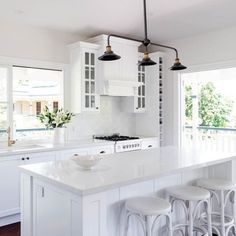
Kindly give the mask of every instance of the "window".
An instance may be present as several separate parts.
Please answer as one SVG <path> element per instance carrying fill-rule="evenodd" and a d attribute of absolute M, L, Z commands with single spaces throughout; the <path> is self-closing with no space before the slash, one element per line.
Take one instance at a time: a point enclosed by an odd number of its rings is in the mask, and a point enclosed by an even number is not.
<path fill-rule="evenodd" d="M 6 131 L 7 127 L 11 126 L 14 134 L 14 138 L 19 140 L 32 139 L 44 139 L 52 135 L 52 131 L 46 130 L 43 124 L 41 124 L 37 117 L 43 110 L 46 105 L 51 109 L 63 107 L 63 70 L 55 70 L 35 68 L 15 66 L 3 67 L 0 66 L 0 138 L 6 135 Z"/>
<path fill-rule="evenodd" d="M 196 147 L 197 146 L 213 150 L 235 151 L 236 129 L 236 95 L 233 88 L 236 86 L 235 76 L 236 78 L 236 68 L 227 68 L 225 69 L 219 69 L 206 71 L 182 73 L 181 75 L 182 85 L 182 111 L 181 118 L 183 127 L 182 132 L 182 145 L 187 147 L 192 146 Z"/>

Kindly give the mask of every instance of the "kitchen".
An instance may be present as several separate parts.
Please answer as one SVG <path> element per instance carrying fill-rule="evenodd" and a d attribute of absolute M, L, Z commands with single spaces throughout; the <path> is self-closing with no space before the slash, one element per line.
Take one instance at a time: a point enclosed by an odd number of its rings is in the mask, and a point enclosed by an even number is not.
<path fill-rule="evenodd" d="M 182 159 L 175 156 L 177 152 L 167 146 L 180 145 L 180 129 L 179 72 L 173 72 L 169 70 L 175 60 L 175 50 L 151 46 L 149 56 L 157 65 L 138 69 L 137 63 L 143 59 L 143 49 L 138 53 L 140 42 L 114 37 L 110 38 L 111 49 L 122 58 L 113 62 L 96 60 L 106 51 L 108 33 L 114 33 L 119 36 L 127 36 L 133 39 L 143 40 L 143 2 L 136 4 L 132 0 L 123 6 L 115 5 L 119 12 L 114 19 L 114 25 L 109 25 L 109 18 L 113 18 L 114 13 L 109 12 L 107 16 L 97 10 L 107 5 L 105 0 L 99 4 L 88 1 L 82 7 L 77 5 L 71 6 L 61 4 L 55 14 L 58 24 L 51 20 L 49 13 L 44 10 L 44 6 L 56 9 L 57 5 L 51 5 L 45 2 L 40 5 L 28 3 L 32 9 L 20 5 L 10 0 L 4 7 L 13 14 L 12 20 L 7 22 L 6 14 L 2 9 L 2 42 L 0 46 L 1 64 L 6 69 L 8 81 L 15 66 L 27 67 L 27 69 L 49 69 L 63 72 L 64 78 L 62 99 L 66 110 L 76 114 L 66 129 L 66 141 L 62 144 L 53 144 L 53 133 L 48 140 L 33 141 L 34 137 L 26 141 L 20 138 L 10 148 L 6 147 L 7 135 L 3 136 L 3 145 L 1 149 L 1 179 L 5 180 L 0 185 L 3 190 L 0 213 L 1 224 L 4 228 L 22 220 L 22 235 L 61 235 L 65 235 L 64 231 L 72 230 L 71 235 L 108 235 L 116 235 L 118 231 L 114 225 L 119 226 L 113 213 L 110 214 L 114 219 L 113 229 L 106 230 L 104 220 L 99 227 L 97 218 L 90 215 L 84 215 L 85 220 L 78 221 L 78 225 L 85 224 L 83 233 L 78 229 L 58 228 L 58 231 L 41 231 L 47 229 L 40 217 L 27 216 L 29 208 L 20 208 L 20 187 L 20 171 L 24 173 L 25 182 L 29 181 L 28 176 L 32 179 L 39 175 L 53 185 L 55 179 L 50 182 L 44 172 L 39 170 L 42 164 L 21 169 L 17 166 L 45 162 L 66 163 L 68 171 L 88 179 L 93 176 L 93 171 L 85 173 L 70 160 L 74 154 L 105 156 L 95 168 L 102 168 L 100 177 L 103 184 L 103 193 L 108 191 L 106 183 L 109 179 L 106 174 L 116 175 L 118 171 L 122 171 L 117 162 L 115 155 L 121 164 L 125 165 L 123 158 L 127 159 L 127 172 L 135 171 L 136 176 L 128 176 L 124 172 L 125 185 L 121 176 L 112 183 L 110 202 L 115 205 L 131 197 L 148 196 L 157 192 L 164 198 L 163 190 L 178 184 L 192 184 L 197 179 L 203 177 L 225 178 L 234 181 L 234 153 L 223 152 L 189 153 L 187 161 L 183 150 Z M 188 67 L 187 71 L 193 71 L 235 67 L 235 22 L 233 10 L 235 6 L 233 1 L 198 3 L 190 1 L 171 6 L 170 2 L 162 3 L 147 0 L 148 35 L 153 44 L 159 42 L 176 47 L 182 64 Z M 163 157 L 159 152 L 159 146 L 164 146 L 161 152 L 173 154 L 173 168 L 169 174 L 168 159 L 162 163 Z M 130 232 L 142 235 L 142 231 L 132 218 Z M 99 19 L 89 19 L 82 9 L 91 9 L 91 14 L 100 15 Z M 57 225 L 64 220 L 45 214 L 45 218 Z M 29 219 L 38 220 L 40 227 L 32 231 Z M 64 166 L 54 166 L 50 170 L 49 165 L 44 167 L 53 173 L 57 179 L 56 168 L 64 170 Z M 76 189 L 77 201 L 81 193 L 79 185 L 65 188 L 71 194 L 71 188 Z M 160 6 L 166 16 L 160 14 L 157 21 L 153 15 Z M 129 11 L 135 4 L 134 18 L 138 22 L 132 23 Z M 164 169 L 152 169 L 150 164 L 156 162 Z M 15 140 L 14 125 L 10 131 L 10 141 Z M 94 223 L 94 231 L 87 231 L 86 224 Z M 93 215 L 99 205 L 89 205 Z M 92 20 L 85 29 L 78 22 L 86 22 Z M 21 188 L 23 193 L 33 190 L 26 184 L 26 188 Z M 39 188 L 39 193 L 45 192 L 45 201 L 47 194 L 46 189 Z M 68 18 L 62 17 L 64 10 L 68 10 Z M 83 79 L 82 73 L 86 74 L 89 70 L 89 77 Z M 75 214 L 84 214 L 75 207 Z M 77 23 L 73 19 L 73 14 L 78 15 Z M 91 73 L 95 67 L 95 82 Z M 133 170 L 129 160 L 137 167 Z M 66 29 L 69 24 L 71 28 L 70 34 Z M 148 157 L 146 164 L 142 154 Z M 93 222 L 87 222 L 86 217 L 91 218 Z M 106 218 L 106 209 L 101 217 Z M 30 203 L 32 199 L 28 199 L 23 202 Z M 121 191 L 121 196 L 113 193 Z M 93 201 L 102 202 L 100 198 Z M 204 161 L 200 158 L 207 155 Z M 15 3 L 13 8 L 9 2 Z M 88 63 L 84 61 L 89 56 Z M 156 155 L 157 160 L 151 159 Z M 67 185 L 74 184 L 69 181 Z M 125 18 L 120 20 L 120 15 Z M 76 13 L 80 8 L 80 14 Z M 12 101 L 7 100 L 8 105 Z M 97 182 L 93 180 L 90 184 Z"/>

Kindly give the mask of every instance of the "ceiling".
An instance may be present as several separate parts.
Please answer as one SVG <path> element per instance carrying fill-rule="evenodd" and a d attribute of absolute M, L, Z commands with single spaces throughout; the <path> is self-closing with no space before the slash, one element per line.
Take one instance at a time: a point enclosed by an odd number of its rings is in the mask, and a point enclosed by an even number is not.
<path fill-rule="evenodd" d="M 0 9 L 0 22 L 16 23 L 24 24 L 56 30 L 79 34 L 88 37 L 103 33 L 116 33 L 128 36 L 135 36 L 143 38 L 143 11 L 142 0 L 48 0 L 9 0 L 2 2 Z M 235 12 L 236 6 L 236 0 L 151 0 L 147 0 L 148 18 L 148 30 L 150 39 L 157 42 L 168 41 L 179 38 L 193 35 L 227 27 L 236 26 L 236 16 Z"/>

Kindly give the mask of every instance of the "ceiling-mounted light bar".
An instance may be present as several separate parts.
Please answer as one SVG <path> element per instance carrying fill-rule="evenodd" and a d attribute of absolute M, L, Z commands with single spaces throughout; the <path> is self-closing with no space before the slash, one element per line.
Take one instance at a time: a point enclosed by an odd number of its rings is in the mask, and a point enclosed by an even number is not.
<path fill-rule="evenodd" d="M 147 25 L 146 6 L 146 0 L 143 0 L 144 12 L 144 31 L 145 39 L 143 40 L 136 39 L 118 35 L 112 34 L 108 35 L 107 42 L 106 50 L 103 55 L 98 58 L 99 60 L 106 61 L 111 61 L 120 59 L 121 57 L 113 52 L 111 48 L 110 41 L 110 37 L 114 37 L 140 42 L 145 48 L 144 56 L 142 60 L 139 64 L 141 66 L 149 66 L 157 64 L 154 61 L 153 62 L 149 56 L 148 47 L 149 45 L 153 45 L 158 47 L 162 47 L 167 49 L 174 50 L 175 52 L 176 58 L 175 56 L 175 61 L 172 67 L 170 67 L 170 70 L 183 70 L 187 68 L 188 67 L 186 67 L 180 63 L 180 60 L 178 54 L 178 50 L 175 48 L 170 46 L 154 43 L 153 43 L 148 39 L 147 32 Z"/>

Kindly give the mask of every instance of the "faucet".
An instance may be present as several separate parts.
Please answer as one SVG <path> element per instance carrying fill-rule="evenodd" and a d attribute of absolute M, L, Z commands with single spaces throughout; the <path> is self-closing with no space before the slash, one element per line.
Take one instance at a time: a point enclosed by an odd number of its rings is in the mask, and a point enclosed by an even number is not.
<path fill-rule="evenodd" d="M 10 146 L 14 144 L 15 144 L 16 141 L 11 139 L 11 130 L 10 125 L 7 130 L 8 138 L 8 146 Z"/>

